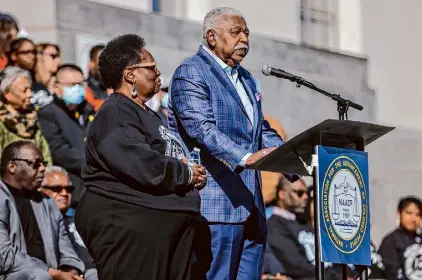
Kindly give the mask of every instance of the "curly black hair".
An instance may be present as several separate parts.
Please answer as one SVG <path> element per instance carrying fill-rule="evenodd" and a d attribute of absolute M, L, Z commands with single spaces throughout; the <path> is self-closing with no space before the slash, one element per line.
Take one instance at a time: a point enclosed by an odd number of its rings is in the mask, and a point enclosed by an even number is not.
<path fill-rule="evenodd" d="M 101 53 L 99 59 L 99 70 L 102 82 L 106 88 L 111 88 L 115 90 L 121 87 L 123 74 L 124 70 L 129 66 L 136 64 L 141 63 L 140 50 L 145 47 L 145 40 L 141 37 L 135 34 L 126 34 L 117 37 L 108 42 L 104 49 Z"/>

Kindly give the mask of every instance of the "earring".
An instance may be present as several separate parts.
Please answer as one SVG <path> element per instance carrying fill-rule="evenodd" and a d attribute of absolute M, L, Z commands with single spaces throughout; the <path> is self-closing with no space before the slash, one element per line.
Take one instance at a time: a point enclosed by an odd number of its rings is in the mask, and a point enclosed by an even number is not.
<path fill-rule="evenodd" d="M 137 81 L 135 81 L 132 86 L 132 98 L 136 98 L 137 96 L 137 91 L 135 86 L 136 82 Z"/>

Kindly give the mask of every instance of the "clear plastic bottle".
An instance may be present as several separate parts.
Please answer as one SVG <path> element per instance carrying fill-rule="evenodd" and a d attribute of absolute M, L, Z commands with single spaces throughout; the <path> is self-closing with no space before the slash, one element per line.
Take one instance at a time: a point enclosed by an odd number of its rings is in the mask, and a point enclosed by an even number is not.
<path fill-rule="evenodd" d="M 190 161 L 196 164 L 201 164 L 200 153 L 200 149 L 195 147 L 191 153 L 190 152 L 191 157 Z"/>

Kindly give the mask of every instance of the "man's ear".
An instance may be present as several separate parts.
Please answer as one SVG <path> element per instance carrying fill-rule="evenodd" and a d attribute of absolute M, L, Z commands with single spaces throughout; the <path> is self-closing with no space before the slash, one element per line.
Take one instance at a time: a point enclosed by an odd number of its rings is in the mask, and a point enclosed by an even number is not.
<path fill-rule="evenodd" d="M 279 200 L 284 200 L 285 196 L 285 191 L 282 189 L 278 191 L 276 199 Z"/>
<path fill-rule="evenodd" d="M 15 162 L 11 161 L 9 161 L 7 165 L 7 169 L 8 173 L 12 175 L 16 173 L 17 166 Z"/>
<path fill-rule="evenodd" d="M 207 31 L 206 35 L 206 39 L 208 43 L 208 46 L 213 49 L 216 45 L 216 34 L 214 30 L 211 29 Z"/>

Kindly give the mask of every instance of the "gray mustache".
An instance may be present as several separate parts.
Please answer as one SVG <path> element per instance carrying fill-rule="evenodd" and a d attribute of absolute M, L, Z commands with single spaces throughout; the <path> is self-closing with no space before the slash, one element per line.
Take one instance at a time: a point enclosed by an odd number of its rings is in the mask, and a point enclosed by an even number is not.
<path fill-rule="evenodd" d="M 247 53 L 249 51 L 249 47 L 246 45 L 242 45 L 244 46 L 238 46 L 234 48 L 234 51 L 239 50 L 244 50 L 242 49 L 246 50 Z"/>

